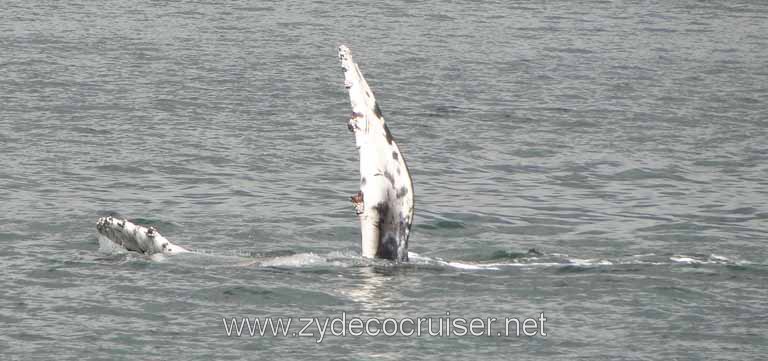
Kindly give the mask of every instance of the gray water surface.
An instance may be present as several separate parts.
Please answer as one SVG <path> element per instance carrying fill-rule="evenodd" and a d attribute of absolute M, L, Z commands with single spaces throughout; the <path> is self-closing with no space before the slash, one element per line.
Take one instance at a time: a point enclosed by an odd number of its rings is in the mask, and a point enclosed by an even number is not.
<path fill-rule="evenodd" d="M 761 1 L 604 1 L 492 2 L 488 1 L 345 3 L 331 2 L 4 1 L 0 6 L 0 262 L 0 359 L 139 359 L 152 360 L 267 359 L 442 360 L 446 359 L 625 360 L 762 360 L 768 351 L 768 111 L 768 5 Z M 411 239 L 412 262 L 403 265 L 360 259 L 358 223 L 348 197 L 357 192 L 358 163 L 353 137 L 345 128 L 350 109 L 336 52 L 338 44 L 348 44 L 364 72 L 411 169 L 415 185 L 416 216 Z M 343 313 L 358 318 L 475 317 L 546 317 L 547 337 L 397 336 L 324 337 L 227 337 L 221 317 L 338 317 Z M 161 259 L 110 251 L 97 243 L 95 221 L 107 214 L 119 214 L 155 228 L 196 253 Z"/>

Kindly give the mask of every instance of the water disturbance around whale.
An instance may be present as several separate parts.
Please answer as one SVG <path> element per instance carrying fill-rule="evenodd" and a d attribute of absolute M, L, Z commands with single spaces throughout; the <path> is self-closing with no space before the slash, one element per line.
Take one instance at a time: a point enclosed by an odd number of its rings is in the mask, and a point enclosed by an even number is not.
<path fill-rule="evenodd" d="M 348 123 L 348 127 L 355 135 L 355 140 L 360 158 L 360 190 L 351 199 L 360 222 L 362 246 L 362 256 L 368 258 L 380 258 L 398 261 L 408 261 L 408 244 L 414 212 L 414 195 L 412 179 L 404 158 L 385 122 L 380 108 L 370 88 L 346 46 L 342 45 L 337 49 L 345 77 L 344 85 L 348 89 L 352 111 L 352 116 Z M 170 255 L 189 251 L 184 248 L 173 244 L 151 227 L 147 228 L 123 219 L 111 217 L 102 217 L 96 222 L 100 240 L 108 240 L 128 250 L 146 254 L 162 253 Z"/>

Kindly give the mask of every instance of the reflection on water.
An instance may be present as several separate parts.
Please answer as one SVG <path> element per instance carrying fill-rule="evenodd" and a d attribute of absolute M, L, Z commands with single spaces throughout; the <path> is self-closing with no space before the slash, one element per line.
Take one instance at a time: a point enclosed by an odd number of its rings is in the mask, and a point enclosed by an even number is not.
<path fill-rule="evenodd" d="M 387 307 L 387 299 L 394 296 L 391 294 L 395 288 L 391 286 L 387 287 L 388 283 L 392 282 L 392 276 L 379 271 L 374 267 L 360 268 L 356 273 L 357 279 L 356 285 L 352 288 L 340 291 L 354 301 L 359 303 L 362 309 L 368 311 L 377 311 Z"/>

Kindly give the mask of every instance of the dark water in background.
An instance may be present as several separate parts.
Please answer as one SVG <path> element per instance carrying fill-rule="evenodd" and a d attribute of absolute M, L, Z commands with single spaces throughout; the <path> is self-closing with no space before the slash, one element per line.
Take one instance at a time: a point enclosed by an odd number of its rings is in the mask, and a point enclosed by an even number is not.
<path fill-rule="evenodd" d="M 42 2 L 4 1 L 0 7 L 0 262 L 0 354 L 3 359 L 302 359 L 506 359 L 665 360 L 764 359 L 768 348 L 768 192 L 768 5 L 761 1 L 595 2 L 405 2 L 340 4 L 336 2 Z M 340 42 L 349 45 L 372 86 L 414 175 L 417 211 L 410 251 L 419 254 L 409 266 L 360 260 L 358 225 L 348 198 L 357 190 L 357 155 L 346 122 L 350 110 L 335 49 Z M 318 345 L 313 338 L 225 337 L 221 316 L 336 317 L 343 311 L 353 317 L 462 317 L 547 317 L 547 337 L 328 337 Z M 95 219 L 114 211 L 158 228 L 168 238 L 201 252 L 160 261 L 98 250 Z"/>

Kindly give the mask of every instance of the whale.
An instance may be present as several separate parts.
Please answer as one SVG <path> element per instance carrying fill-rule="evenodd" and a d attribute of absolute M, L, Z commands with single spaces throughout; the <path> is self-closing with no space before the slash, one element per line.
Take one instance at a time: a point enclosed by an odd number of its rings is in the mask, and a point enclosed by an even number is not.
<path fill-rule="evenodd" d="M 168 255 L 191 252 L 183 247 L 174 244 L 169 241 L 163 236 L 153 227 L 147 227 L 135 224 L 125 219 L 110 216 L 99 218 L 96 225 L 97 230 L 100 241 L 108 241 L 118 245 L 129 251 L 132 251 L 147 255 L 161 254 Z"/>
<path fill-rule="evenodd" d="M 351 117 L 347 123 L 348 129 L 354 133 L 356 147 L 359 153 L 360 186 L 358 192 L 351 197 L 361 227 L 361 253 L 364 258 L 379 258 L 402 262 L 408 261 L 408 244 L 414 213 L 414 194 L 413 181 L 404 156 L 385 122 L 381 109 L 370 87 L 346 45 L 339 45 L 338 53 L 344 75 L 344 85 L 348 92 L 352 111 Z"/>
<path fill-rule="evenodd" d="M 414 213 L 414 195 L 413 182 L 403 154 L 386 124 L 380 107 L 358 65 L 353 59 L 348 47 L 341 45 L 338 49 L 338 54 L 344 74 L 344 83 L 349 95 L 352 115 L 347 124 L 348 129 L 353 132 L 359 156 L 360 183 L 358 192 L 350 198 L 358 217 L 361 231 L 361 255 L 366 258 L 379 258 L 402 262 L 408 261 L 408 244 Z M 159 254 L 173 255 L 190 251 L 169 241 L 154 228 L 142 226 L 120 217 L 107 216 L 99 218 L 96 225 L 99 241 L 108 241 L 127 250 L 149 255 Z"/>

